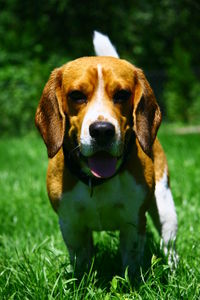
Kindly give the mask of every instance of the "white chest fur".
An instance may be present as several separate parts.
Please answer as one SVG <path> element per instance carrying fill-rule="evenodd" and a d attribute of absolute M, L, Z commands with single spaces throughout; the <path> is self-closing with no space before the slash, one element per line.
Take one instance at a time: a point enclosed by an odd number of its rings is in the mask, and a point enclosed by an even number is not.
<path fill-rule="evenodd" d="M 132 224 L 136 226 L 138 222 L 138 218 L 139 210 L 145 198 L 146 194 L 145 188 L 141 185 L 137 185 L 133 177 L 127 171 L 116 176 L 102 184 L 94 187 L 92 197 L 91 192 L 89 187 L 80 181 L 77 184 L 71 191 L 63 194 L 61 200 L 58 215 L 59 213 L 59 219 L 62 231 L 70 227 L 80 229 L 80 227 L 92 230 L 117 230 L 127 224 Z"/>

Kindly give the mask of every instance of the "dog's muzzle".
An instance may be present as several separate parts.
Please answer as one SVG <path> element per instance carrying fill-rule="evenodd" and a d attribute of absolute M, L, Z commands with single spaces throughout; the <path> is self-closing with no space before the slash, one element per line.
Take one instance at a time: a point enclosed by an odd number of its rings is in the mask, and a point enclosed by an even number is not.
<path fill-rule="evenodd" d="M 107 178 L 112 176 L 116 173 L 117 158 L 111 154 L 111 150 L 114 143 L 116 136 L 115 126 L 111 122 L 103 121 L 95 121 L 89 125 L 89 133 L 91 140 L 91 145 L 94 153 L 87 158 L 88 164 L 89 169 L 93 176 L 100 178 Z"/>

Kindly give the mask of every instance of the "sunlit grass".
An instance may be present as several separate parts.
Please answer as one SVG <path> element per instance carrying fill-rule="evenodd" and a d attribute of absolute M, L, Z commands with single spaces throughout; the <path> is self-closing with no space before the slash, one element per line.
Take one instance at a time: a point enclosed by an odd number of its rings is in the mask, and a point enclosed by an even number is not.
<path fill-rule="evenodd" d="M 39 136 L 33 134 L 23 137 L 1 138 L 0 143 L 0 299 L 197 299 L 200 295 L 200 249 L 199 245 L 200 217 L 200 134 L 179 135 L 167 130 L 167 125 L 159 132 L 159 137 L 166 152 L 170 168 L 171 186 L 176 204 L 179 223 L 177 245 L 180 261 L 177 270 L 170 271 L 158 248 L 156 237 L 152 240 L 151 225 L 148 226 L 148 247 L 150 251 L 151 267 L 141 269 L 141 274 L 132 285 L 126 274 L 123 278 L 118 271 L 119 257 L 117 250 L 117 236 L 111 233 L 107 235 L 103 233 L 95 236 L 96 250 L 96 260 L 89 274 L 85 274 L 82 279 L 77 280 L 70 269 L 68 254 L 61 236 L 56 215 L 51 208 L 46 191 L 46 175 L 47 159 L 46 150 Z"/>

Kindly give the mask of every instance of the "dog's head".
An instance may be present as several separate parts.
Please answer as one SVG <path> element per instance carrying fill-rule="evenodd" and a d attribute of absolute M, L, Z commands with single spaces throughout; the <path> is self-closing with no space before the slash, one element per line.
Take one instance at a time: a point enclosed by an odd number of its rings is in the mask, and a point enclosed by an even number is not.
<path fill-rule="evenodd" d="M 79 158 L 88 171 L 97 177 L 109 177 L 114 174 L 120 162 L 129 139 L 133 131 L 134 131 L 141 147 L 146 154 L 150 155 L 154 140 L 161 121 L 161 113 L 152 90 L 142 71 L 126 61 L 117 58 L 109 57 L 85 57 L 73 61 L 53 71 L 44 89 L 36 114 L 35 122 L 41 134 L 47 147 L 49 157 L 53 158 L 65 142 L 69 152 L 79 152 Z"/>

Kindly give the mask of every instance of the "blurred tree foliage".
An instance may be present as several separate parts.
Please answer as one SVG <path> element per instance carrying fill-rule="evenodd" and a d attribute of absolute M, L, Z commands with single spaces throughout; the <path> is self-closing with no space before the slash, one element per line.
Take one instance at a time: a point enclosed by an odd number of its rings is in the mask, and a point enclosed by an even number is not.
<path fill-rule="evenodd" d="M 168 80 L 165 86 L 163 97 L 165 101 L 169 121 L 175 121 L 187 123 L 191 122 L 196 123 L 200 122 L 200 84 L 191 67 L 191 56 L 189 52 L 177 41 L 174 46 L 173 53 L 172 57 L 169 59 L 167 71 L 168 75 Z"/>
<path fill-rule="evenodd" d="M 47 1 L 41 0 L 30 1 L 14 0 L 0 0 L 0 108 L 0 131 L 24 132 L 33 125 L 34 112 L 40 96 L 43 86 L 49 75 L 50 70 L 67 60 L 86 55 L 93 55 L 92 39 L 93 29 L 98 30 L 109 35 L 122 57 L 127 59 L 147 71 L 168 69 L 169 81 L 171 80 L 170 59 L 174 57 L 174 50 L 177 38 L 187 51 L 190 57 L 188 65 L 191 70 L 193 66 L 199 67 L 199 59 L 200 31 L 199 27 L 200 5 L 197 0 L 181 0 L 177 1 L 169 0 L 159 1 L 155 0 L 149 1 L 145 0 L 135 1 L 125 0 L 121 1 L 109 0 L 80 1 L 66 0 L 51 0 Z M 198 83 L 195 79 L 195 87 L 191 89 L 191 98 L 199 92 Z M 193 113 L 188 111 L 189 117 L 181 119 L 191 121 Z M 177 64 L 176 75 L 182 72 L 181 66 Z M 194 102 L 193 108 L 194 112 L 198 106 Z M 181 53 L 182 49 L 180 49 L 180 55 L 185 59 Z"/>

